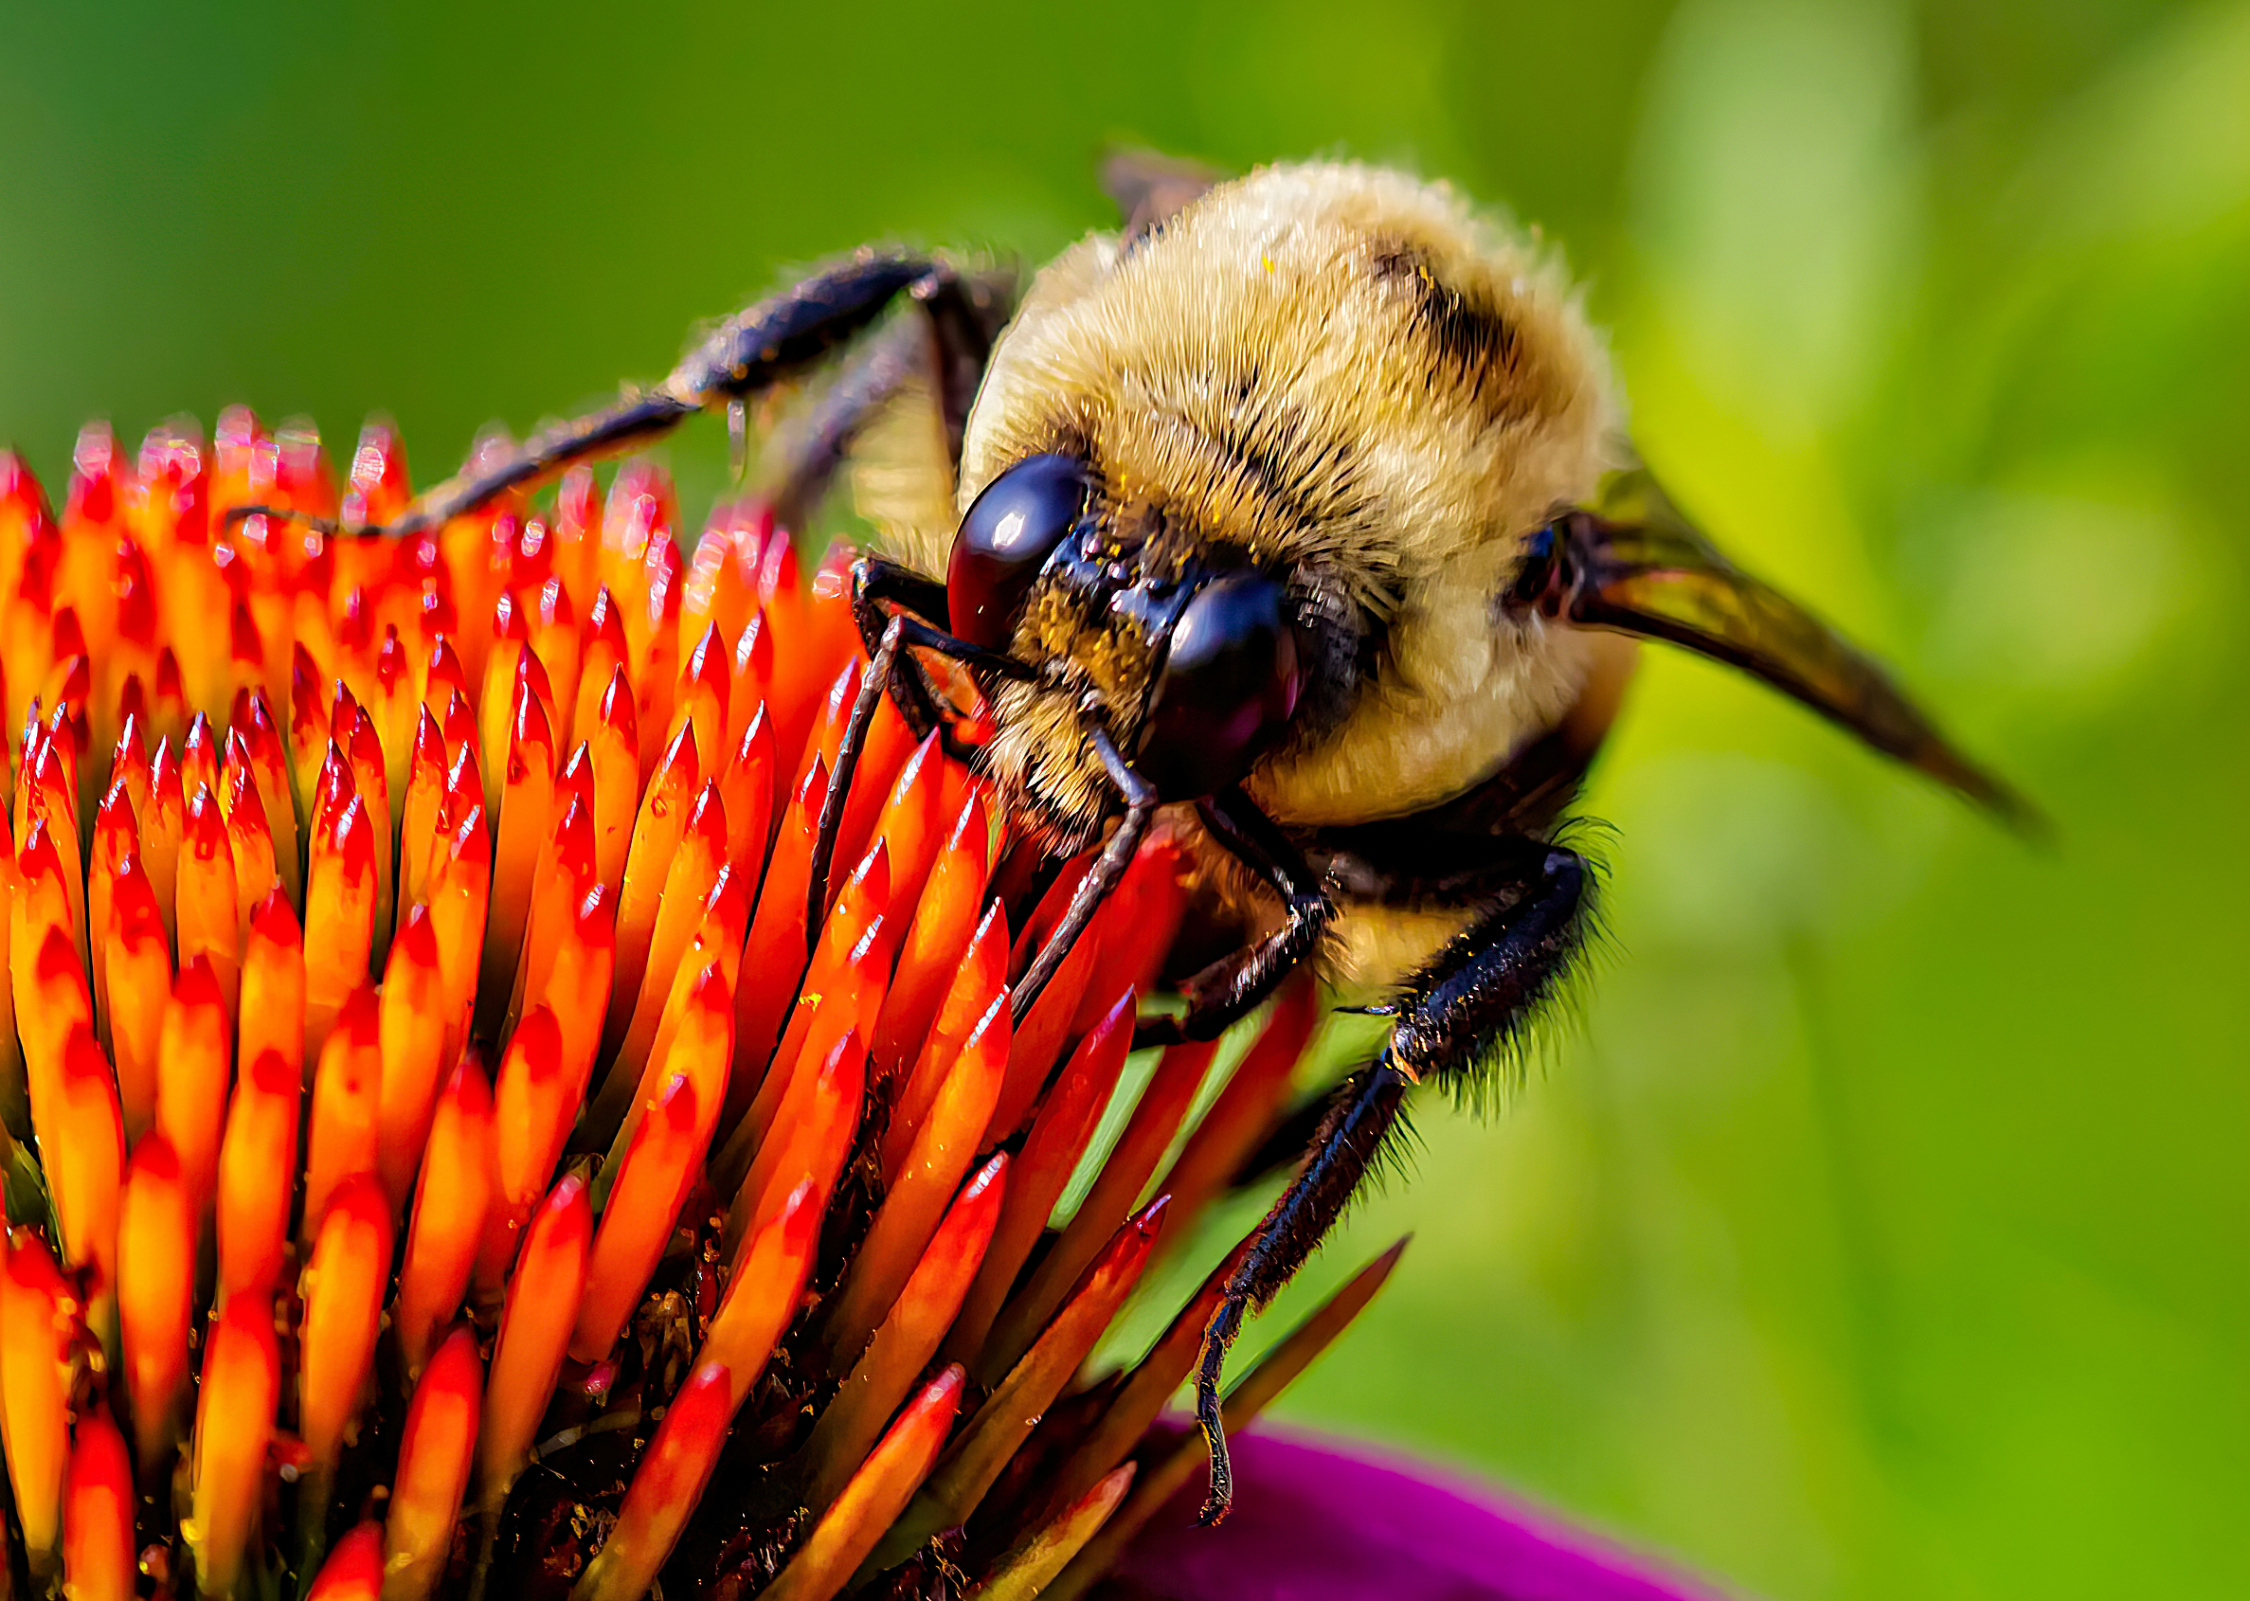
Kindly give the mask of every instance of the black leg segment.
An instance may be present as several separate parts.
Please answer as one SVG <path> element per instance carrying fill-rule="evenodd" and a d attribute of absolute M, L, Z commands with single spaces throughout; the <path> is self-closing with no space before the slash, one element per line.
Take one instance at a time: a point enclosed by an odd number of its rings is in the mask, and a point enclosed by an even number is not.
<path fill-rule="evenodd" d="M 677 366 L 662 388 L 699 408 L 731 397 L 755 394 L 781 378 L 811 366 L 873 322 L 898 295 L 934 272 L 943 272 L 929 258 L 914 254 L 863 252 L 727 319 Z"/>
<path fill-rule="evenodd" d="M 883 620 L 870 574 L 875 568 L 904 573 L 889 563 L 863 557 L 853 565 L 854 609 L 864 636 L 872 613 L 880 628 L 870 641 L 870 665 L 863 678 L 839 744 L 837 761 L 825 792 L 810 863 L 807 930 L 808 950 L 816 945 L 827 907 L 829 882 L 844 806 L 875 711 L 886 691 L 902 704 L 911 727 L 922 736 L 931 724 L 943 731 L 946 753 L 966 762 L 972 754 L 959 748 L 932 703 L 928 708 L 929 724 L 917 724 L 913 697 L 920 696 L 927 705 L 929 692 L 911 656 L 901 671 L 902 646 L 924 647 L 970 666 L 1003 676 L 1025 676 L 1026 670 L 1018 663 L 945 634 L 913 612 L 903 610 Z M 942 588 L 936 589 L 942 611 Z"/>
<path fill-rule="evenodd" d="M 915 281 L 907 292 L 922 316 L 899 321 L 867 341 L 809 407 L 770 496 L 777 520 L 787 527 L 802 527 L 867 424 L 918 376 L 928 379 L 945 437 L 948 465 L 957 473 L 967 417 L 995 339 L 1012 301 L 1012 279 L 993 275 L 965 275 L 941 262 Z"/>
<path fill-rule="evenodd" d="M 1013 272 L 963 274 L 942 266 L 916 283 L 911 292 L 926 314 L 937 399 L 946 437 L 949 463 L 958 471 L 967 419 L 995 341 L 1013 306 L 1015 285 Z"/>
<path fill-rule="evenodd" d="M 1156 788 L 1122 757 L 1103 728 L 1093 726 L 1087 735 L 1104 765 L 1105 773 L 1126 803 L 1124 815 L 1092 867 L 1081 880 L 1062 917 L 1014 990 L 1011 1000 L 1012 1021 L 1019 1026 L 1092 919 L 1119 884 L 1137 849 L 1158 804 Z"/>
<path fill-rule="evenodd" d="M 1183 985 L 1190 1005 L 1179 1017 L 1149 1017 L 1136 1028 L 1134 1048 L 1215 1038 L 1262 1003 L 1314 948 L 1336 914 L 1336 906 L 1296 847 L 1237 787 L 1197 803 L 1200 817 L 1210 835 L 1255 872 L 1283 900 L 1285 923 L 1253 946 L 1219 961 Z"/>
<path fill-rule="evenodd" d="M 926 648 L 977 670 L 1008 678 L 1028 676 L 1021 663 L 970 645 L 942 632 L 949 615 L 944 586 L 890 560 L 865 556 L 853 562 L 851 601 L 856 624 L 871 661 L 878 655 L 893 614 L 884 608 L 892 605 L 908 624 L 900 642 L 905 646 Z M 976 750 L 959 738 L 920 662 L 908 653 L 890 664 L 887 683 L 894 701 L 917 740 L 937 729 L 946 755 L 965 764 L 975 762 Z"/>
<path fill-rule="evenodd" d="M 1210 1453 L 1209 1485 L 1200 1520 L 1207 1525 L 1223 1520 L 1233 1497 L 1231 1458 L 1222 1424 L 1220 1386 L 1225 1356 L 1252 1305 L 1259 1305 L 1286 1282 L 1341 1213 L 1395 1127 L 1409 1079 L 1386 1059 L 1346 1080 L 1315 1135 L 1312 1154 L 1263 1225 L 1253 1247 L 1228 1283 L 1226 1295 L 1205 1330 L 1197 1374 L 1197 1413 Z"/>
<path fill-rule="evenodd" d="M 503 458 L 430 490 L 394 526 L 393 533 L 418 533 L 472 510 L 501 492 L 540 481 L 574 464 L 660 437 L 688 415 L 746 398 L 813 365 L 871 324 L 899 294 L 939 270 L 926 256 L 864 252 L 727 319 L 657 387 L 599 412 L 542 430 Z"/>
<path fill-rule="evenodd" d="M 1345 1082 L 1315 1136 L 1308 1159 L 1276 1203 L 1228 1284 L 1225 1299 L 1207 1326 L 1197 1380 L 1197 1410 L 1211 1453 L 1210 1489 L 1202 1514 L 1207 1524 L 1224 1516 L 1232 1495 L 1231 1469 L 1221 1422 L 1219 1385 L 1225 1354 L 1249 1309 L 1264 1305 L 1293 1275 L 1339 1218 L 1395 1127 L 1407 1088 L 1423 1079 L 1455 1079 L 1483 1068 L 1552 992 L 1582 938 L 1587 866 L 1575 852 L 1534 840 L 1523 840 L 1516 870 L 1498 869 L 1489 889 L 1495 906 L 1404 988 L 1393 1033 L 1376 1063 Z"/>
<path fill-rule="evenodd" d="M 1521 898 L 1485 918 L 1454 942 L 1412 983 L 1384 1056 L 1418 1079 L 1450 1077 L 1485 1065 L 1552 990 L 1581 941 L 1588 867 L 1572 849 L 1526 840 L 1527 854 L 1536 858 L 1535 874 L 1520 880 Z"/>
<path fill-rule="evenodd" d="M 769 498 L 777 524 L 790 528 L 805 527 L 866 424 L 904 388 L 924 361 L 928 334 L 909 320 L 902 320 L 865 340 L 805 410 L 778 473 L 772 480 Z"/>

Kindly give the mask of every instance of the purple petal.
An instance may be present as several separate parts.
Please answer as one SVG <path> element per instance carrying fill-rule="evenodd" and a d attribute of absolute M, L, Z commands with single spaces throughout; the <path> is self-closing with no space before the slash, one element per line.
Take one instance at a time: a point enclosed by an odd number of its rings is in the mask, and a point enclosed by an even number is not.
<path fill-rule="evenodd" d="M 1151 1520 L 1120 1571 L 1126 1592 L 1160 1601 L 1327 1601 L 1376 1596 L 1392 1601 L 1717 1601 L 1718 1591 L 1680 1579 L 1472 1480 L 1399 1457 L 1386 1458 L 1361 1444 L 1258 1431 L 1234 1440 L 1237 1490 L 1232 1516 L 1215 1531 L 1194 1526 L 1202 1480 Z"/>

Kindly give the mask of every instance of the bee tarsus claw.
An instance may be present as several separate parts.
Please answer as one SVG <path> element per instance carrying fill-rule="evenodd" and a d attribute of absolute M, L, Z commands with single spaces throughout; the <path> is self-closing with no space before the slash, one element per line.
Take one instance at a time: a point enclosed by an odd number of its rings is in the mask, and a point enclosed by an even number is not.
<path fill-rule="evenodd" d="M 1136 1050 L 1182 1043 L 1185 1037 L 1177 1018 L 1169 1015 L 1158 1015 L 1137 1020 L 1131 1047 Z"/>

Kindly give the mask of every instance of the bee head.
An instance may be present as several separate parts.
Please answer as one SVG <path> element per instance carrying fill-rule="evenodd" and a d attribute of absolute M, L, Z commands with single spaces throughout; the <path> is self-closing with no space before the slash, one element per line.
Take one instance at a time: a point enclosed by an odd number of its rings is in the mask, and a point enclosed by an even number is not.
<path fill-rule="evenodd" d="M 1051 450 L 1026 456 L 993 477 L 964 515 L 948 558 L 947 586 L 951 628 L 957 636 L 986 650 L 1009 651 L 1042 670 L 1040 684 L 1011 687 L 1019 702 L 1002 707 L 1004 727 L 1048 724 L 1037 707 L 1060 701 L 1098 718 L 1167 802 L 1207 796 L 1238 782 L 1283 738 L 1301 701 L 1309 656 L 1289 574 L 1259 566 L 1247 554 L 1172 525 L 1160 505 L 1118 497 L 1078 453 Z M 1032 788 L 1050 802 L 1073 789 L 1079 766 L 1047 754 Z"/>
<path fill-rule="evenodd" d="M 1272 168 L 1214 189 L 1140 240 L 1088 239 L 1042 271 L 997 345 L 965 427 L 947 569 L 955 630 L 1026 663 L 1038 678 L 995 693 L 991 770 L 1009 793 L 1083 842 L 1117 804 L 1084 731 L 1093 705 L 1114 743 L 1169 800 L 1241 784 L 1277 815 L 1304 815 L 1298 791 L 1452 793 L 1516 741 L 1542 733 L 1576 694 L 1577 659 L 1538 629 L 1493 629 L 1489 602 L 1514 579 L 1522 537 L 1592 486 L 1615 418 L 1600 357 L 1567 295 L 1528 256 L 1490 243 L 1448 196 L 1361 168 Z M 1366 722 L 1370 710 L 1420 731 L 1406 740 Z M 1394 785 L 1384 751 L 1420 766 Z"/>

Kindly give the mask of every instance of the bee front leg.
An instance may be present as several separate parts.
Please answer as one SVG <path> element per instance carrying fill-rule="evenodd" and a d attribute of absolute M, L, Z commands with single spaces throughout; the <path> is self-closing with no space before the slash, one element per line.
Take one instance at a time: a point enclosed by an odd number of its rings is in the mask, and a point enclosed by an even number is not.
<path fill-rule="evenodd" d="M 884 557 L 861 557 L 851 568 L 851 602 L 854 618 L 871 663 L 881 655 L 886 631 L 895 616 L 885 605 L 934 629 L 948 621 L 945 586 Z M 919 663 L 910 658 L 903 667 L 893 668 L 889 686 L 895 704 L 918 740 L 939 729 L 947 755 L 967 763 L 974 752 L 957 738 L 939 710 L 937 697 Z"/>
<path fill-rule="evenodd" d="M 1403 988 L 1393 1033 L 1376 1062 L 1344 1082 L 1314 1138 L 1307 1159 L 1262 1224 L 1205 1332 L 1197 1380 L 1197 1413 L 1211 1453 L 1210 1487 L 1201 1517 L 1208 1525 L 1225 1516 L 1234 1489 L 1222 1422 L 1219 1389 L 1224 1357 L 1250 1308 L 1263 1306 L 1284 1286 L 1333 1226 L 1395 1129 L 1408 1087 L 1424 1080 L 1452 1080 L 1484 1069 L 1552 992 L 1582 940 L 1587 871 L 1584 859 L 1569 849 L 1526 840 L 1520 867 L 1497 867 L 1487 889 L 1498 904 Z"/>
<path fill-rule="evenodd" d="M 1260 877 L 1285 903 L 1283 926 L 1246 949 L 1216 963 L 1188 981 L 1189 1008 L 1178 1017 L 1150 1017 L 1136 1026 L 1134 1048 L 1215 1038 L 1262 1003 L 1313 949 L 1336 915 L 1336 906 L 1294 844 L 1236 787 L 1198 803 L 1198 814 L 1210 835 Z"/>
<path fill-rule="evenodd" d="M 815 944 L 827 910 L 830 870 L 845 803 L 876 708 L 886 693 L 891 694 L 920 736 L 937 726 L 946 753 L 966 762 L 971 753 L 961 747 L 936 710 L 918 665 L 909 657 L 901 671 L 902 646 L 919 646 L 1008 677 L 1025 672 L 1017 663 L 952 637 L 908 609 L 884 618 L 875 602 L 877 571 L 904 574 L 914 584 L 924 583 L 894 564 L 865 558 L 854 563 L 852 575 L 853 604 L 863 635 L 870 625 L 870 611 L 881 623 L 870 645 L 870 661 L 841 738 L 818 821 L 808 880 L 808 949 Z M 930 723 L 918 726 L 916 700 Z"/>

